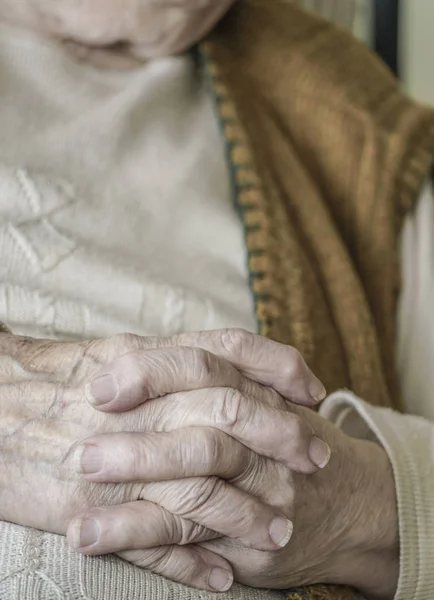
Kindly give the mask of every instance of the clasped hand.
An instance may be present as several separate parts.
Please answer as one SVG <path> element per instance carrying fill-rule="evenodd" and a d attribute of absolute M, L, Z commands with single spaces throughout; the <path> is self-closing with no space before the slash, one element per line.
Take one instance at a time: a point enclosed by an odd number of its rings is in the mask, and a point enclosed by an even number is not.
<path fill-rule="evenodd" d="M 232 567 L 225 558 L 199 544 L 224 537 L 259 552 L 270 553 L 287 546 L 293 532 L 293 472 L 311 474 L 325 466 L 330 457 L 330 448 L 317 436 L 313 426 L 284 400 L 283 396 L 301 404 L 313 404 L 324 396 L 324 388 L 293 349 L 235 329 L 221 332 L 182 335 L 171 339 L 145 338 L 129 335 L 82 343 L 51 342 L 6 335 L 0 337 L 2 359 L 0 369 L 2 395 L 0 413 L 1 464 L 0 513 L 1 519 L 58 533 L 67 533 L 71 544 L 81 551 L 93 554 L 128 551 L 127 559 L 179 581 L 207 589 L 226 589 L 232 584 Z M 265 480 L 271 483 L 269 490 L 264 489 Z"/>

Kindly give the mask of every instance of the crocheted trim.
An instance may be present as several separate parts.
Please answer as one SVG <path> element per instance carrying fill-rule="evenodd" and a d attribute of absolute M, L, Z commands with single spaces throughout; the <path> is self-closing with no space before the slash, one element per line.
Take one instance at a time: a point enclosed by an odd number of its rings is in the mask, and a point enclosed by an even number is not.
<path fill-rule="evenodd" d="M 264 289 L 266 254 L 265 246 L 262 241 L 266 235 L 263 224 L 263 213 L 261 209 L 263 194 L 261 182 L 255 171 L 253 158 L 248 139 L 239 119 L 235 104 L 228 89 L 221 76 L 220 70 L 213 58 L 213 42 L 206 41 L 200 45 L 199 50 L 203 70 L 214 105 L 226 151 L 227 161 L 231 177 L 233 203 L 243 226 L 245 242 L 247 251 L 247 264 L 249 276 L 249 284 L 253 299 L 258 327 L 258 332 L 266 337 L 272 324 L 267 314 L 266 305 L 269 301 L 270 295 L 268 290 Z"/>
<path fill-rule="evenodd" d="M 311 586 L 303 588 L 297 588 L 287 593 L 286 600 L 362 600 L 360 595 L 348 588 L 333 586 L 318 585 L 316 586 Z"/>

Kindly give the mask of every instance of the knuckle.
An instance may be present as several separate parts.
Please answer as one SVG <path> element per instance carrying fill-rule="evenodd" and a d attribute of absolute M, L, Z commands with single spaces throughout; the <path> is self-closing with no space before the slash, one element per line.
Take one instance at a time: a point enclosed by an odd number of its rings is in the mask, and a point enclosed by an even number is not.
<path fill-rule="evenodd" d="M 139 349 L 142 345 L 142 338 L 136 334 L 128 333 L 122 333 L 111 337 L 109 341 L 116 348 L 119 353 L 125 353 L 131 350 L 135 350 Z"/>
<path fill-rule="evenodd" d="M 236 359 L 242 356 L 247 351 L 251 349 L 254 343 L 255 336 L 246 330 L 239 328 L 235 328 L 231 329 L 226 329 L 222 330 L 220 336 L 221 336 L 220 341 L 223 348 L 230 358 Z"/>
<path fill-rule="evenodd" d="M 295 380 L 304 378 L 305 372 L 305 363 L 303 358 L 300 352 L 293 348 L 288 348 L 289 357 L 284 368 L 284 374 L 288 380 Z"/>
<path fill-rule="evenodd" d="M 126 383 L 127 375 L 135 374 L 140 371 L 142 363 L 140 355 L 138 350 L 131 350 L 118 357 L 115 361 L 116 368 L 118 379 L 123 379 Z"/>
<path fill-rule="evenodd" d="M 186 358 L 190 364 L 189 367 L 194 381 L 205 381 L 210 379 L 215 369 L 215 360 L 212 354 L 200 348 L 189 348 Z"/>
<path fill-rule="evenodd" d="M 146 379 L 143 373 L 143 360 L 139 350 L 131 350 L 114 359 L 110 369 L 116 377 L 117 384 L 121 393 L 121 398 L 130 400 L 139 395 L 143 402 L 147 397 L 147 391 L 144 381 Z"/>
<path fill-rule="evenodd" d="M 246 402 L 246 398 L 240 391 L 233 388 L 224 388 L 218 393 L 217 400 L 214 404 L 214 421 L 217 426 L 233 429 L 237 426 L 242 426 L 242 418 L 243 412 L 242 408 Z"/>

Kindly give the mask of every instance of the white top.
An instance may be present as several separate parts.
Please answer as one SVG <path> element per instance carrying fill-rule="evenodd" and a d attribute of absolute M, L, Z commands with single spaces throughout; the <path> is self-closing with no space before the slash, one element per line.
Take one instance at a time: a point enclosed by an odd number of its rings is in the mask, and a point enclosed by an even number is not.
<path fill-rule="evenodd" d="M 42 336 L 86 338 L 130 331 L 142 334 L 168 335 L 183 331 L 238 326 L 251 329 L 256 327 L 247 279 L 242 229 L 231 202 L 231 189 L 223 144 L 211 101 L 190 57 L 164 59 L 129 73 L 100 72 L 73 62 L 54 45 L 31 34 L 1 25 L 0 36 L 0 317 L 17 332 Z"/>
<path fill-rule="evenodd" d="M 404 228 L 402 242 L 402 275 L 403 283 L 398 316 L 398 350 L 397 355 L 398 367 L 401 378 L 404 400 L 408 411 L 414 414 L 428 417 L 434 421 L 434 305 L 434 208 L 432 183 L 428 183 L 424 188 L 415 214 L 407 218 Z"/>
<path fill-rule="evenodd" d="M 242 228 L 232 204 L 229 174 L 212 103 L 190 57 L 160 60 L 132 73 L 98 72 L 67 59 L 57 46 L 34 35 L 0 25 L 0 317 L 16 331 L 27 335 L 79 338 L 110 335 L 121 331 L 166 335 L 186 330 L 239 326 L 253 331 L 256 327 L 248 284 Z M 398 496 L 401 538 L 401 577 L 397 600 L 433 600 L 434 588 L 434 424 L 370 407 L 343 391 L 327 401 L 322 412 L 345 428 L 356 417 L 383 443 L 394 465 Z M 106 586 L 99 586 L 100 577 L 112 582 L 112 600 L 134 597 L 137 589 L 147 598 L 194 600 L 215 596 L 178 586 L 114 558 L 103 560 L 71 554 L 64 539 L 0 522 L 0 598 L 57 598 L 106 600 Z M 414 216 L 407 219 L 403 240 L 404 284 L 399 315 L 398 360 L 408 409 L 434 419 L 434 325 L 431 317 L 434 295 L 434 208 L 431 188 L 427 186 Z M 236 588 L 224 598 L 259 599 L 281 598 L 278 593 Z"/>

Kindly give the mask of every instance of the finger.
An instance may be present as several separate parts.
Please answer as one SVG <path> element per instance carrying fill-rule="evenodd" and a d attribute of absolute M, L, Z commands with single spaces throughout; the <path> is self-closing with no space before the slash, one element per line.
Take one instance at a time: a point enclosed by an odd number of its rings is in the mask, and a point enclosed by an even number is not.
<path fill-rule="evenodd" d="M 242 545 L 227 538 L 221 538 L 199 543 L 198 547 L 205 549 L 214 554 L 225 558 L 231 564 L 235 580 L 241 584 L 257 588 L 265 588 L 270 581 L 270 565 L 276 564 L 275 557 L 267 553 L 255 550 L 250 550 L 246 552 Z"/>
<path fill-rule="evenodd" d="M 240 477 L 243 473 L 251 470 L 251 465 L 258 457 L 250 450 L 226 434 L 214 428 L 193 427 L 180 429 L 167 433 L 127 433 L 107 434 L 91 437 L 78 447 L 74 456 L 75 469 L 88 480 L 108 483 L 165 481 L 193 477 L 217 476 L 226 480 Z"/>
<path fill-rule="evenodd" d="M 245 547 L 273 551 L 283 548 L 289 543 L 293 530 L 292 522 L 277 508 L 268 506 L 257 499 L 234 487 L 221 479 L 214 477 L 206 478 L 192 478 L 169 482 L 148 484 L 143 487 L 142 494 L 143 499 L 157 503 L 173 514 L 201 525 L 216 532 L 221 535 L 240 541 Z"/>
<path fill-rule="evenodd" d="M 142 338 L 128 334 L 109 339 L 112 350 L 113 364 L 103 368 L 91 382 L 88 389 L 90 402 L 99 406 L 118 399 L 124 410 L 154 396 L 193 388 L 198 375 L 202 375 L 202 387 L 231 386 L 227 383 L 215 383 L 222 371 L 226 377 L 229 373 L 228 367 L 223 367 L 222 361 L 229 362 L 246 377 L 274 389 L 288 399 L 298 404 L 311 405 L 323 400 L 326 394 L 324 387 L 308 368 L 300 353 L 293 348 L 241 330 L 230 329 L 220 331 L 183 334 L 170 338 Z M 108 390 L 104 390 L 100 377 L 110 374 L 114 381 Z M 105 354 L 108 343 L 96 342 L 94 346 Z M 175 352 L 172 347 L 190 348 L 185 354 Z M 165 351 L 146 354 L 143 350 L 147 351 L 158 349 Z M 218 370 L 218 377 L 213 376 L 212 370 Z M 161 370 L 162 375 L 155 371 L 153 367 Z M 88 349 L 87 355 L 92 355 L 92 349 Z M 212 359 L 213 355 L 219 357 L 219 361 Z M 151 390 L 156 378 L 155 391 Z M 167 385 L 162 376 L 168 377 Z M 186 380 L 190 380 L 190 387 L 186 385 Z M 119 349 L 117 353 L 113 353 L 113 348 Z M 110 383 L 106 378 L 106 386 Z"/>
<path fill-rule="evenodd" d="M 188 545 L 182 548 L 172 544 L 186 545 L 189 539 L 195 542 L 210 540 L 216 537 L 216 533 L 208 531 L 192 522 L 184 521 L 172 515 L 156 504 L 142 501 L 133 503 L 94 510 L 75 518 L 69 525 L 67 533 L 68 542 L 76 551 L 88 555 L 100 555 L 115 552 L 121 552 L 121 557 L 138 566 L 152 570 L 180 583 L 213 591 L 226 591 L 232 586 L 233 580 L 232 569 L 225 559 L 199 547 Z"/>
<path fill-rule="evenodd" d="M 240 329 L 228 329 L 218 331 L 182 334 L 169 339 L 165 343 L 169 345 L 192 346 L 202 348 L 230 362 L 246 376 L 260 383 L 271 387 L 288 399 L 296 403 L 307 405 L 313 405 L 325 399 L 326 391 L 323 385 L 307 366 L 300 353 L 295 349 Z"/>
<path fill-rule="evenodd" d="M 255 452 L 282 463 L 300 473 L 311 474 L 328 464 L 331 452 L 329 446 L 315 436 L 313 429 L 305 417 L 294 413 L 289 410 L 279 410 L 254 398 L 247 397 L 237 390 L 230 388 L 213 388 L 172 395 L 159 399 L 143 406 L 141 410 L 131 414 L 131 427 L 137 431 L 171 431 L 188 427 L 212 427 L 220 430 L 237 440 Z"/>
<path fill-rule="evenodd" d="M 90 403 L 96 408 L 113 412 L 125 412 L 148 400 L 176 392 L 215 387 L 228 387 L 241 388 L 244 377 L 230 363 L 200 348 L 186 347 L 171 347 L 163 349 L 135 350 L 119 357 L 97 374 L 86 387 L 86 395 Z"/>
<path fill-rule="evenodd" d="M 272 387 L 286 398 L 294 402 L 307 405 L 322 400 L 325 396 L 325 389 L 307 367 L 301 356 L 295 349 L 238 329 L 182 334 L 172 338 L 142 337 L 131 334 L 123 334 L 104 339 L 83 343 L 67 342 L 57 343 L 50 340 L 31 340 L 14 336 L 14 343 L 7 353 L 19 361 L 23 367 L 34 372 L 45 372 L 62 377 L 69 377 L 72 370 L 78 370 L 82 377 L 96 373 L 102 365 L 109 363 L 119 356 L 132 351 L 176 346 L 201 348 L 231 363 L 246 376 L 264 385 Z"/>
<path fill-rule="evenodd" d="M 68 543 L 76 550 L 89 555 L 99 555 L 126 550 L 144 549 L 171 544 L 184 545 L 214 539 L 217 534 L 196 523 L 173 515 L 157 504 L 144 500 L 124 504 L 91 509 L 84 513 L 76 516 L 70 523 L 67 530 Z"/>
<path fill-rule="evenodd" d="M 121 558 L 138 566 L 163 576 L 168 579 L 190 587 L 216 592 L 224 592 L 229 590 L 232 586 L 234 578 L 231 565 L 222 557 L 198 546 L 190 545 L 185 547 L 169 546 L 147 550 L 129 551 L 120 553 Z"/>
<path fill-rule="evenodd" d="M 252 496 L 257 498 L 267 505 L 281 509 L 289 519 L 293 520 L 294 516 L 295 496 L 294 472 L 283 465 L 277 462 L 267 458 L 257 456 L 254 465 L 242 472 L 235 478 L 228 480 L 230 484 Z"/>

